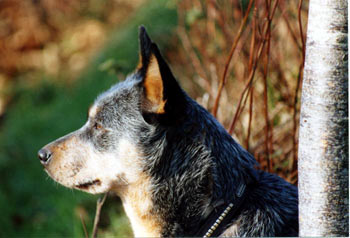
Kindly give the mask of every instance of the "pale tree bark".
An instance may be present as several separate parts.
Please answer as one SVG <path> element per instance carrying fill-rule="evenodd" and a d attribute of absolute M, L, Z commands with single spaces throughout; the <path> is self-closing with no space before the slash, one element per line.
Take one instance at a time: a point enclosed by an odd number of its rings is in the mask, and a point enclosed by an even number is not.
<path fill-rule="evenodd" d="M 302 91 L 299 142 L 299 159 L 298 163 L 299 185 L 299 212 L 300 236 L 349 236 L 349 179 L 348 170 L 349 166 L 348 131 L 348 27 L 348 17 L 347 0 L 309 0 L 309 12 L 303 85 Z"/>

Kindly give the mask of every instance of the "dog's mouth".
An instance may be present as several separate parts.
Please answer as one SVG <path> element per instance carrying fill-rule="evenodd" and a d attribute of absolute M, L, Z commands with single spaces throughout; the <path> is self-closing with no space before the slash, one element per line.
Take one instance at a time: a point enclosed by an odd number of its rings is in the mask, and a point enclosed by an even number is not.
<path fill-rule="evenodd" d="M 95 179 L 95 180 L 90 181 L 76 185 L 75 186 L 76 188 L 81 189 L 86 189 L 90 187 L 91 186 L 96 185 L 100 185 L 101 183 L 101 181 L 99 179 Z"/>

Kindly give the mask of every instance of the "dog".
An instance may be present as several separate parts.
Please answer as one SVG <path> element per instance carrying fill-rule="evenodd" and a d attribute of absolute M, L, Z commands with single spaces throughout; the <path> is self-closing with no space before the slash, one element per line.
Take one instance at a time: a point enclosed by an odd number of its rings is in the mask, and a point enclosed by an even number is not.
<path fill-rule="evenodd" d="M 94 194 L 113 191 L 120 197 L 136 237 L 191 237 L 238 236 L 242 237 L 271 236 L 298 236 L 298 197 L 297 188 L 276 175 L 258 170 L 256 160 L 232 138 L 213 116 L 187 95 L 179 85 L 155 43 L 151 41 L 144 27 L 139 28 L 140 59 L 135 71 L 124 80 L 98 96 L 88 111 L 88 120 L 81 128 L 43 147 L 38 153 L 39 158 L 49 176 L 62 185 Z"/>

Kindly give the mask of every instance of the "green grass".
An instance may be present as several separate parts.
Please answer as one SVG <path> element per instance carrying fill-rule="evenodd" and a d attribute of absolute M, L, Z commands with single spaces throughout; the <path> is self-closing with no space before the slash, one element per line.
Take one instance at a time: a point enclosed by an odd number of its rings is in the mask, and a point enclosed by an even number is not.
<path fill-rule="evenodd" d="M 118 80 L 117 75 L 125 75 L 134 69 L 138 59 L 138 51 L 137 34 L 139 25 L 144 23 L 152 38 L 158 42 L 161 48 L 165 47 L 171 36 L 172 30 L 177 23 L 176 9 L 168 7 L 168 1 L 159 1 L 155 0 L 149 2 L 135 13 L 126 24 L 111 34 L 105 48 L 98 53 L 76 83 L 72 86 L 58 85 L 43 76 L 41 81 L 35 85 L 19 85 L 12 94 L 12 101 L 0 125 L 0 208 L 1 212 L 0 221 L 0 237 L 23 236 L 23 237 L 58 236 L 80 237 L 84 236 L 79 214 L 83 212 L 87 228 L 91 233 L 97 195 L 95 196 L 65 188 L 49 179 L 36 157 L 36 153 L 43 145 L 80 127 L 86 120 L 86 112 L 89 105 L 99 93 L 107 89 Z M 101 235 L 110 235 L 123 236 L 130 235 L 130 229 L 117 200 L 109 199 L 106 205 L 104 214 L 110 218 L 101 227 Z"/>

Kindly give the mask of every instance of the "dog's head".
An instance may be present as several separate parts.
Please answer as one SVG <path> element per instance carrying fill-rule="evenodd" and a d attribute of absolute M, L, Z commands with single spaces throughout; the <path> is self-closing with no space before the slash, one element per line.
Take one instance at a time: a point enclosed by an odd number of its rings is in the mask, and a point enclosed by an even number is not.
<path fill-rule="evenodd" d="M 173 76 L 168 66 L 162 57 L 156 44 L 151 41 L 144 27 L 141 27 L 139 35 L 140 49 L 140 62 L 133 74 L 127 77 L 125 81 L 115 85 L 107 91 L 101 94 L 89 108 L 87 122 L 79 129 L 43 147 L 38 153 L 39 158 L 48 174 L 55 180 L 65 186 L 78 189 L 92 193 L 102 193 L 112 189 L 118 189 L 138 182 L 142 179 L 144 159 L 145 155 L 141 143 L 144 138 L 152 135 L 160 125 L 165 126 L 176 122 L 185 107 L 185 95 Z"/>

